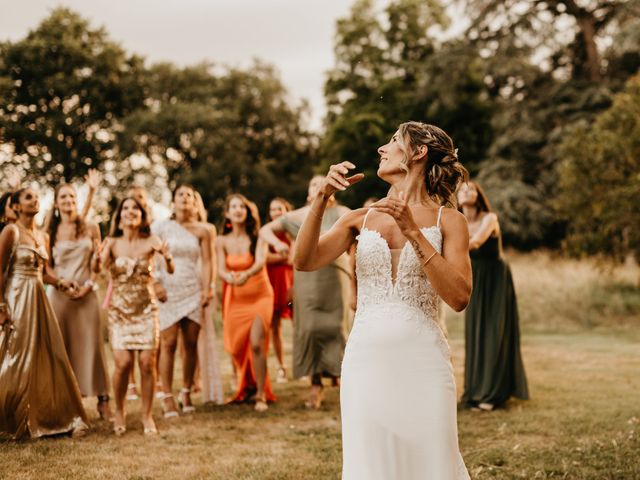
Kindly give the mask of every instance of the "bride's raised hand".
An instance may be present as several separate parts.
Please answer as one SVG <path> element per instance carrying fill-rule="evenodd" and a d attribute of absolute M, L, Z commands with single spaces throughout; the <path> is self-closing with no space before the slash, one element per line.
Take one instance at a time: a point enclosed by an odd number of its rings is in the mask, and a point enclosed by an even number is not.
<path fill-rule="evenodd" d="M 403 191 L 399 193 L 399 198 L 391 197 L 386 197 L 372 204 L 370 207 L 375 209 L 380 212 L 385 213 L 393 217 L 402 232 L 405 236 L 412 231 L 414 231 L 418 228 L 408 204 L 408 199 L 405 199 Z"/>
<path fill-rule="evenodd" d="M 344 191 L 352 185 L 358 182 L 364 178 L 364 174 L 358 173 L 348 177 L 350 170 L 356 169 L 355 165 L 347 161 L 345 161 L 338 164 L 331 165 L 330 169 L 326 176 L 320 189 L 323 195 L 327 198 L 331 197 L 336 191 Z"/>

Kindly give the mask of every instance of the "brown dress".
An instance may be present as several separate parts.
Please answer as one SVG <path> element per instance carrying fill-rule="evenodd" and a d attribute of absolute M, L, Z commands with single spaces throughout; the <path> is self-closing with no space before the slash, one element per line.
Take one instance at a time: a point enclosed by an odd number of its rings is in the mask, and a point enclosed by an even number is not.
<path fill-rule="evenodd" d="M 135 259 L 128 257 L 122 256 L 115 259 L 112 264 L 110 270 L 113 287 L 112 295 L 108 313 L 108 321 L 111 347 L 115 350 L 152 350 L 157 349 L 159 342 L 159 317 L 156 296 L 153 288 L 152 267 L 152 261 L 148 258 L 141 258 Z"/>
<path fill-rule="evenodd" d="M 67 356 L 66 350 L 56 317 L 47 298 L 42 280 L 42 269 L 47 260 L 46 250 L 18 243 L 15 247 L 9 261 L 5 297 L 14 328 L 10 330 L 6 327 L 0 329 L 0 437 L 13 439 L 32 438 L 69 432 L 86 426 L 87 419 L 82 403 L 79 388 Z"/>
<path fill-rule="evenodd" d="M 49 289 L 47 293 L 59 323 L 69 359 L 83 396 L 103 396 L 108 394 L 108 384 L 101 328 L 99 305 L 95 292 L 91 291 L 81 299 L 73 300 L 65 294 L 54 289 Z M 90 266 L 93 247 L 91 239 L 87 236 L 74 241 L 61 241 L 56 243 L 52 249 L 56 277 L 75 281 L 82 286 L 90 277 Z"/>

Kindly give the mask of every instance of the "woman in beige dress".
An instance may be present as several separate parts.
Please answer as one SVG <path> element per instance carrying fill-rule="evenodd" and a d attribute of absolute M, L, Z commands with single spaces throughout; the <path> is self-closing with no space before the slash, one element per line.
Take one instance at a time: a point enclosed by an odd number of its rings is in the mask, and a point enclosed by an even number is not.
<path fill-rule="evenodd" d="M 79 287 L 71 292 L 63 293 L 53 289 L 48 290 L 48 296 L 59 323 L 66 349 L 82 395 L 86 397 L 98 397 L 97 410 L 102 419 L 112 419 L 109 404 L 107 372 L 104 353 L 98 300 L 95 290 L 95 274 L 91 272 L 91 261 L 95 250 L 101 241 L 99 227 L 95 224 L 86 223 L 80 218 L 77 208 L 77 196 L 75 188 L 70 184 L 61 184 L 55 190 L 53 213 L 49 222 L 48 231 L 50 240 L 49 263 L 57 275 L 76 282 Z"/>
<path fill-rule="evenodd" d="M 135 198 L 125 198 L 120 204 L 113 219 L 109 237 L 105 240 L 100 257 L 100 262 L 95 265 L 95 272 L 99 271 L 101 264 L 109 270 L 113 286 L 113 290 L 108 312 L 109 333 L 115 364 L 113 376 L 113 386 L 116 408 L 114 423 L 114 431 L 118 436 L 126 432 L 125 399 L 129 375 L 137 350 L 139 368 L 141 376 L 142 418 L 145 434 L 156 434 L 157 430 L 152 415 L 152 407 L 154 387 L 154 366 L 159 337 L 159 325 L 157 301 L 153 285 L 153 274 L 154 258 L 158 252 L 164 259 L 168 272 L 173 272 L 173 260 L 169 253 L 168 248 L 158 237 L 151 235 L 146 211 Z"/>
<path fill-rule="evenodd" d="M 71 289 L 73 284 L 54 275 L 47 266 L 47 236 L 36 229 L 34 217 L 39 212 L 39 197 L 31 188 L 21 188 L 13 194 L 11 204 L 18 217 L 15 223 L 6 226 L 0 235 L 0 438 L 23 439 L 64 433 L 81 434 L 86 428 L 87 419 L 82 403 L 80 392 L 67 355 L 56 317 L 46 296 L 43 281 L 62 291 Z"/>

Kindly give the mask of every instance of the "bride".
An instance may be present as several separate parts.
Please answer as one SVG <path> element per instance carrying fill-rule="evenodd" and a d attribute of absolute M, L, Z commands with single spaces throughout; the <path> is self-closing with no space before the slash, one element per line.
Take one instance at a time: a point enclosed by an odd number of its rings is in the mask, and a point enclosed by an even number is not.
<path fill-rule="evenodd" d="M 456 411 L 456 391 L 448 343 L 438 322 L 438 296 L 457 311 L 464 309 L 470 297 L 472 279 L 468 249 L 469 238 L 465 217 L 450 206 L 457 187 L 467 176 L 449 136 L 438 127 L 418 122 L 402 123 L 387 145 L 379 147 L 380 163 L 377 175 L 392 186 L 388 196 L 369 207 L 353 211 L 340 218 L 330 231 L 320 236 L 321 219 L 330 197 L 337 191 L 343 191 L 363 178 L 359 173 L 348 176 L 355 166 L 348 161 L 332 165 L 297 237 L 294 262 L 297 269 L 305 271 L 318 269 L 330 263 L 357 241 L 356 272 L 358 283 L 357 311 L 342 365 L 341 401 L 343 448 L 343 480 L 410 479 L 457 480 L 469 478 L 458 447 Z"/>

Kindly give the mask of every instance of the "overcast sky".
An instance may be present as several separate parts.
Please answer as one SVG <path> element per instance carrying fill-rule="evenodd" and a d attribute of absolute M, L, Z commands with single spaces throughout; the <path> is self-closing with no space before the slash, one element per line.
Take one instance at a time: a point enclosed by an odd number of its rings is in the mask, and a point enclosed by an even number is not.
<path fill-rule="evenodd" d="M 23 37 L 57 6 L 67 6 L 89 19 L 93 26 L 104 26 L 113 40 L 117 41 L 128 51 L 143 55 L 151 62 L 168 60 L 182 66 L 205 60 L 244 67 L 256 56 L 277 67 L 294 100 L 304 97 L 310 101 L 312 108 L 312 128 L 319 128 L 324 111 L 323 86 L 326 71 L 333 66 L 333 38 L 337 19 L 348 15 L 353 0 L 109 0 L 23 0 L 0 0 L 0 40 L 17 40 Z M 387 1 L 377 0 L 382 7 Z"/>

